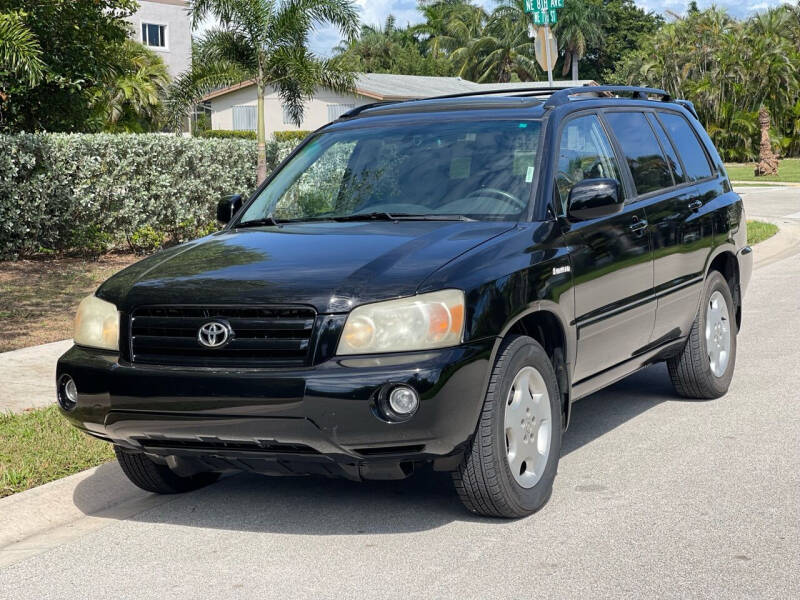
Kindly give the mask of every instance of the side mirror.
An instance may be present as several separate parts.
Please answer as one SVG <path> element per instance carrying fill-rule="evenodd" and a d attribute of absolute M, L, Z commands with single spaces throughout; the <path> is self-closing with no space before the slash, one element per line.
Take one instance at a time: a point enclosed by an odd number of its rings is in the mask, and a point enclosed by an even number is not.
<path fill-rule="evenodd" d="M 217 220 L 224 224 L 228 224 L 233 218 L 237 211 L 241 208 L 243 200 L 241 194 L 236 194 L 227 197 L 219 201 L 217 207 Z"/>
<path fill-rule="evenodd" d="M 621 211 L 624 205 L 624 201 L 619 192 L 619 184 L 617 180 L 606 178 L 597 178 L 593 179 L 585 179 L 575 184 L 570 192 L 568 200 L 568 216 L 574 220 L 587 220 L 612 215 Z"/>

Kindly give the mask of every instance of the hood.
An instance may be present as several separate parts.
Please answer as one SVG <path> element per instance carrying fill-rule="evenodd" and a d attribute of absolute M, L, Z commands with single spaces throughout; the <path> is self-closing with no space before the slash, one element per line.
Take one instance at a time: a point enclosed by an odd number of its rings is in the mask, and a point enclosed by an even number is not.
<path fill-rule="evenodd" d="M 353 305 L 414 294 L 425 278 L 454 258 L 514 227 L 513 223 L 444 221 L 401 221 L 397 222 L 303 223 L 223 232 L 164 251 L 127 268 L 104 283 L 97 292 L 98 296 L 116 304 L 120 310 L 128 312 L 137 306 L 163 304 L 227 305 L 234 304 L 309 304 L 321 313 L 346 312 Z"/>

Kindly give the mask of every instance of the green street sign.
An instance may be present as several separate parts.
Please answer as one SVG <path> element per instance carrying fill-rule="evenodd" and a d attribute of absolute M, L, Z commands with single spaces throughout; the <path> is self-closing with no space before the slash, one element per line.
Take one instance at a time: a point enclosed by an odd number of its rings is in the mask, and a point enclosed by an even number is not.
<path fill-rule="evenodd" d="M 529 13 L 546 12 L 554 8 L 562 8 L 564 4 L 564 0 L 525 0 L 524 5 L 524 11 Z"/>
<path fill-rule="evenodd" d="M 534 25 L 552 25 L 557 23 L 557 12 L 555 9 L 551 9 L 543 12 L 538 11 L 531 13 L 533 20 Z"/>

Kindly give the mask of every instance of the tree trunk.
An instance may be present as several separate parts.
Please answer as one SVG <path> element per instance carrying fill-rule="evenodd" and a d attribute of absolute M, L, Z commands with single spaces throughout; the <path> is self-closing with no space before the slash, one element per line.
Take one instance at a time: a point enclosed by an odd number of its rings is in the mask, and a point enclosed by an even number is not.
<path fill-rule="evenodd" d="M 570 65 L 572 61 L 572 54 L 570 50 L 565 50 L 562 68 L 562 77 L 566 77 L 569 71 Z"/>
<path fill-rule="evenodd" d="M 257 184 L 263 182 L 267 175 L 266 158 L 266 143 L 264 105 L 264 86 L 261 84 L 257 84 Z"/>
<path fill-rule="evenodd" d="M 578 78 L 578 58 L 577 53 L 573 52 L 572 55 L 572 80 L 577 82 Z"/>
<path fill-rule="evenodd" d="M 772 149 L 769 133 L 770 125 L 770 115 L 766 108 L 761 107 L 758 118 L 761 131 L 761 135 L 759 161 L 754 172 L 756 176 L 769 175 L 778 175 L 778 159 Z"/>

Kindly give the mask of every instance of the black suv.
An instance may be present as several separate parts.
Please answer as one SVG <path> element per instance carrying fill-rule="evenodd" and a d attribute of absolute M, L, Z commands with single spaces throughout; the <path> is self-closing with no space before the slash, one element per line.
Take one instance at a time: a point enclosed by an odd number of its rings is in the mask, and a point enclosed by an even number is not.
<path fill-rule="evenodd" d="M 318 474 L 359 480 L 404 478 L 423 465 L 449 472 L 467 509 L 487 516 L 520 517 L 540 509 L 551 492 L 572 402 L 653 363 L 665 360 L 678 395 L 711 399 L 726 393 L 733 374 L 743 294 L 753 268 L 741 198 L 733 191 L 720 158 L 689 102 L 673 100 L 661 90 L 599 86 L 554 91 L 538 89 L 361 106 L 310 136 L 246 202 L 235 196 L 220 203 L 217 217 L 228 225 L 219 233 L 163 251 L 120 272 L 82 302 L 76 319 L 75 344 L 57 363 L 58 400 L 64 415 L 85 433 L 113 443 L 122 469 L 136 485 L 159 494 L 187 491 L 212 482 L 224 471 L 248 470 L 269 474 Z"/>

